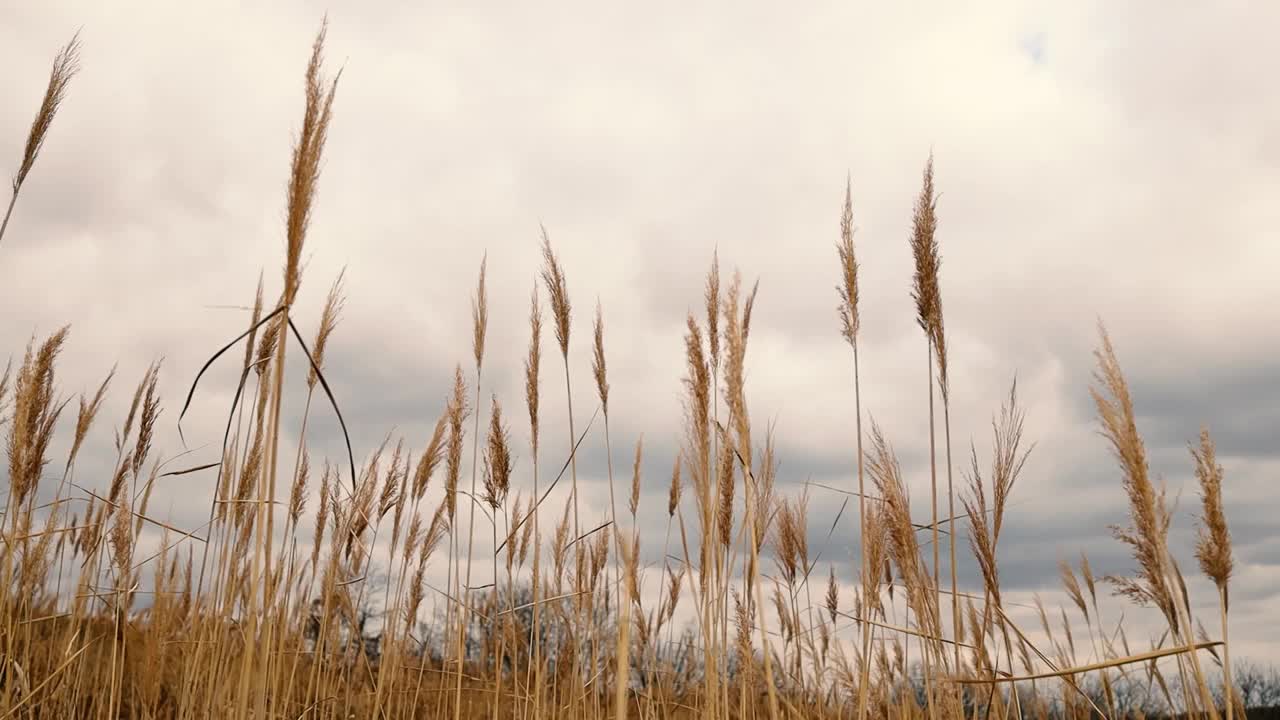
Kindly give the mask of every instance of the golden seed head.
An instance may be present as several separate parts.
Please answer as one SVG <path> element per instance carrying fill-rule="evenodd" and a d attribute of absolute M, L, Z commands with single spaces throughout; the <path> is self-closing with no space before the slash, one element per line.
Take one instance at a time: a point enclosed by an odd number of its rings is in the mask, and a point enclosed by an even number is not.
<path fill-rule="evenodd" d="M 1201 488 L 1202 510 L 1196 548 L 1196 555 L 1202 570 L 1221 590 L 1225 591 L 1234 567 L 1230 535 L 1222 505 L 1222 483 L 1224 475 L 1223 468 L 1217 463 L 1215 444 L 1207 428 L 1201 431 L 1199 448 L 1191 447 L 1191 453 L 1196 464 L 1195 472 Z"/>
<path fill-rule="evenodd" d="M 594 329 L 593 355 L 592 370 L 601 402 L 603 413 L 608 416 L 608 405 L 609 385 L 607 379 L 607 371 L 604 350 L 602 309 L 599 302 L 597 302 Z"/>
<path fill-rule="evenodd" d="M 477 370 L 482 366 L 488 322 L 486 279 L 487 253 L 481 263 L 477 285 L 476 293 L 472 300 L 473 338 L 473 354 Z"/>
<path fill-rule="evenodd" d="M 318 370 L 323 371 L 329 340 L 340 318 L 345 300 L 343 290 L 345 267 L 339 274 L 332 285 L 327 296 L 322 312 L 320 325 L 316 334 L 311 353 L 315 365 L 308 370 L 307 385 L 309 389 L 313 388 L 318 380 Z"/>
<path fill-rule="evenodd" d="M 854 230 L 853 223 L 851 189 L 851 178 L 847 182 L 843 211 L 841 217 L 840 240 L 837 247 L 840 262 L 841 284 L 836 288 L 840 298 L 838 312 L 842 327 L 842 335 L 851 346 L 856 344 L 860 321 L 858 307 L 859 296 L 857 278 L 858 264 L 856 258 L 853 241 Z"/>
<path fill-rule="evenodd" d="M 53 121 L 65 97 L 66 91 L 72 78 L 78 73 L 80 67 L 79 62 L 80 40 L 78 31 L 68 44 L 62 48 L 54 58 L 47 87 L 37 114 L 29 131 L 21 163 L 12 181 L 13 193 L 18 192 L 34 165 L 44 144 Z"/>
<path fill-rule="evenodd" d="M 567 286 L 563 269 L 555 255 L 544 226 L 542 232 L 544 265 L 541 274 L 549 296 L 555 325 L 556 337 L 563 355 L 567 358 L 570 335 L 571 306 L 567 291 Z"/>

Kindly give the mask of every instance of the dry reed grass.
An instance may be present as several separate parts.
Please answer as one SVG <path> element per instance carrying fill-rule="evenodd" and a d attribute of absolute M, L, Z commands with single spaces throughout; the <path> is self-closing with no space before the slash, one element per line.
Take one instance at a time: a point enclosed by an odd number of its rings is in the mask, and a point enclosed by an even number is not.
<path fill-rule="evenodd" d="M 1218 592 L 1222 640 L 1205 640 L 1168 542 L 1171 519 L 1163 490 L 1152 481 L 1132 399 L 1110 339 L 1101 332 L 1094 397 L 1102 432 L 1120 465 L 1131 524 L 1112 530 L 1138 562 L 1134 577 L 1107 577 L 1125 598 L 1158 608 L 1169 630 L 1150 650 L 1132 651 L 1123 632 L 1105 629 L 1089 559 L 1058 567 L 1068 600 L 1086 621 L 1082 637 L 1061 607 L 1059 630 L 1036 599 L 1044 639 L 1037 644 L 1011 619 L 1000 578 L 999 543 L 1011 496 L 1029 455 L 1015 382 L 994 421 L 990 469 L 971 451 L 957 516 L 951 474 L 948 356 L 942 313 L 933 158 L 929 158 L 912 218 L 913 298 L 927 342 L 930 398 L 930 523 L 917 522 L 909 479 L 881 428 L 873 422 L 864 454 L 859 369 L 861 275 L 854 243 L 852 183 L 846 182 L 837 247 L 839 333 L 852 349 L 856 477 L 858 503 L 857 584 L 850 595 L 830 563 L 823 588 L 808 517 L 810 496 L 782 494 L 772 427 L 754 435 L 747 399 L 747 349 L 758 284 L 747 291 L 738 272 L 722 287 L 718 252 L 713 255 L 700 310 L 685 320 L 682 442 L 666 491 L 667 530 L 653 593 L 642 561 L 643 443 L 637 438 L 623 526 L 615 496 L 603 311 L 596 304 L 591 371 L 603 420 L 610 498 L 607 523 L 583 532 L 578 498 L 577 455 L 591 427 L 578 434 L 572 402 L 571 311 L 565 271 L 542 229 L 542 267 L 533 287 L 524 375 L 531 459 L 519 462 L 501 398 L 492 396 L 483 437 L 481 396 L 488 327 L 487 258 L 482 261 L 471 307 L 475 397 L 460 364 L 426 444 L 389 436 L 358 470 L 351 457 L 349 490 L 340 464 L 313 461 L 306 428 L 316 385 L 333 400 L 324 372 L 344 303 L 343 274 L 331 284 L 310 348 L 297 331 L 292 312 L 302 285 L 302 257 L 338 84 L 323 77 L 324 25 L 305 69 L 303 121 L 293 151 L 287 197 L 285 260 L 279 302 L 267 312 L 261 276 L 249 328 L 209 361 L 243 341 L 242 375 L 217 463 L 164 473 L 153 448 L 162 411 L 156 363 L 144 373 L 115 441 L 117 456 L 102 490 L 77 477 L 76 460 L 99 417 L 115 372 L 80 400 L 52 503 L 37 503 L 68 401 L 57 388 L 57 364 L 70 336 L 66 327 L 26 346 L 21 362 L 0 374 L 0 426 L 5 434 L 8 486 L 0 553 L 0 711 L 3 717 L 336 717 L 814 718 L 1121 717 L 1114 686 L 1142 673 L 1166 701 L 1194 717 L 1218 717 L 1200 657 L 1210 651 L 1232 685 L 1226 626 L 1233 559 L 1214 442 L 1205 430 L 1191 452 L 1203 502 L 1195 557 Z M 564 366 L 569 448 L 550 484 L 541 477 L 541 280 Z M 218 473 L 207 524 L 190 530 L 171 527 L 147 514 L 156 482 L 207 469 Z M 307 398 L 286 500 L 276 487 L 286 352 L 291 335 L 307 358 Z M 59 53 L 15 179 L 5 226 L 78 66 L 77 37 Z M 948 509 L 940 518 L 933 396 L 935 381 L 942 396 Z M 962 520 L 980 572 L 960 592 L 955 545 Z M 477 510 L 493 544 L 488 584 L 471 585 L 486 569 L 475 540 Z M 376 653 L 368 650 L 364 611 L 376 601 L 384 609 Z M 559 509 L 542 503 L 566 472 L 572 478 L 569 498 Z M 380 598 L 370 582 L 382 542 L 389 577 Z M 950 589 L 941 584 L 942 525 L 948 525 Z M 144 527 L 163 533 L 158 553 L 142 549 Z M 911 686 L 911 657 L 924 668 L 919 698 Z M 427 581 L 441 561 L 448 579 L 442 589 Z M 1233 690 L 1223 708 L 1228 720 L 1241 713 Z M 467 419 L 473 420 L 470 467 L 464 458 Z M 545 549 L 540 517 L 546 511 L 554 527 Z M 676 607 L 686 607 L 693 621 L 678 630 Z M 1097 699 L 1084 689 L 1093 676 L 1103 684 Z M 311 537 L 297 537 L 311 507 Z M 464 553 L 459 499 L 468 516 Z M 941 596 L 950 597 L 951 623 L 945 622 Z M 427 622 L 422 613 L 432 604 L 444 610 Z M 469 468 L 470 491 L 458 486 Z"/>

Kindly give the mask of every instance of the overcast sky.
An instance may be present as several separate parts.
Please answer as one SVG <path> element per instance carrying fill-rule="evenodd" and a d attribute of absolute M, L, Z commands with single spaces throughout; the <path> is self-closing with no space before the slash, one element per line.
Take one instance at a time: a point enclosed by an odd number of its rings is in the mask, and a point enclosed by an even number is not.
<path fill-rule="evenodd" d="M 863 294 L 863 402 L 901 454 L 921 514 L 928 480 L 925 346 L 910 298 L 909 215 L 928 153 L 936 154 L 944 306 L 951 349 L 955 458 L 964 457 L 971 437 L 986 461 L 991 420 L 1016 373 L 1035 450 L 1015 493 L 1000 556 L 1010 599 L 1060 602 L 1055 561 L 1087 550 L 1098 573 L 1128 573 L 1133 563 L 1106 528 L 1127 516 L 1119 474 L 1097 429 L 1088 392 L 1098 318 L 1106 321 L 1132 388 L 1154 470 L 1179 494 L 1172 547 L 1190 576 L 1197 493 L 1186 445 L 1206 423 L 1217 437 L 1238 567 L 1232 594 L 1233 653 L 1275 661 L 1280 634 L 1280 313 L 1275 278 L 1280 262 L 1280 97 L 1270 91 L 1279 62 L 1272 42 L 1280 8 L 1264 2 L 802 3 L 803 11 L 764 3 L 646 3 L 624 11 L 589 3 L 473 8 L 338 1 L 321 3 L 12 3 L 0 12 L 0 53 L 6 108 L 0 115 L 0 172 L 14 172 L 55 51 L 82 27 L 83 64 L 0 246 L 0 333 L 6 354 L 19 355 L 29 337 L 73 325 L 59 381 L 66 394 L 88 390 L 117 362 L 121 373 L 89 452 L 104 459 L 133 383 L 161 355 L 165 412 L 159 446 L 169 458 L 183 451 L 175 426 L 182 397 L 205 357 L 242 329 L 260 269 L 271 297 L 279 292 L 285 187 L 291 142 L 301 118 L 303 67 L 323 14 L 329 12 L 328 69 L 343 66 L 296 318 L 309 333 L 329 283 L 346 266 L 348 298 L 328 369 L 360 460 L 391 431 L 420 448 L 442 406 L 454 364 L 470 360 L 469 298 L 482 257 L 488 255 L 491 324 L 483 390 L 505 402 L 518 441 L 517 487 L 530 484 L 520 367 L 527 342 L 527 305 L 538 267 L 538 223 L 544 223 L 565 266 L 576 320 L 571 362 L 579 423 L 591 415 L 588 318 L 598 298 L 606 319 L 615 466 L 629 468 L 634 440 L 645 434 L 645 559 L 660 557 L 667 477 L 679 436 L 683 317 L 701 304 L 701 283 L 716 247 L 724 269 L 761 282 L 748 359 L 748 398 L 757 429 L 775 421 L 784 492 L 796 494 L 807 480 L 847 488 L 853 481 L 851 358 L 835 317 L 839 210 L 850 173 Z M 235 370 L 227 366 L 212 376 L 184 428 L 193 462 L 214 460 Z M 848 581 L 855 523 L 846 514 L 831 541 L 824 539 L 842 497 L 813 488 L 810 540 Z M 151 506 L 192 527 L 205 515 L 212 479 L 186 475 L 158 489 Z M 547 337 L 545 447 L 565 448 L 563 378 Z M 597 517 L 605 508 L 603 436 L 595 431 L 584 446 L 583 496 Z M 334 423 L 315 412 L 311 450 L 339 459 Z M 1152 611 L 1125 610 L 1130 639 L 1140 646 L 1157 624 Z M 1217 617 L 1211 589 L 1197 578 L 1192 598 L 1207 620 Z"/>

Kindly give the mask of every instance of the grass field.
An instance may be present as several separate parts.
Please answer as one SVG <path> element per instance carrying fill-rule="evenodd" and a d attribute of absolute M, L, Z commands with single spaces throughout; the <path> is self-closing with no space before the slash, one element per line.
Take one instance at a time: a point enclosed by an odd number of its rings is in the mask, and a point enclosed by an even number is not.
<path fill-rule="evenodd" d="M 1058 620 L 1040 605 L 1041 628 L 1019 627 L 1008 614 L 1000 579 L 1000 538 L 1008 504 L 1031 448 L 1015 384 L 995 405 L 989 462 L 952 447 L 948 336 L 944 324 L 932 157 L 925 166 L 910 226 L 914 274 L 909 283 L 920 329 L 921 383 L 929 386 L 930 474 L 907 478 L 883 429 L 863 417 L 859 369 L 859 269 L 850 193 L 833 224 L 831 272 L 839 306 L 830 328 L 847 340 L 850 384 L 830 391 L 848 395 L 850 513 L 857 514 L 856 591 L 851 595 L 815 566 L 807 497 L 775 485 L 778 463 L 771 431 L 753 424 L 745 390 L 755 288 L 711 264 L 698 311 L 686 319 L 681 452 L 671 472 L 658 600 L 641 594 L 640 444 L 617 471 L 609 414 L 609 370 L 603 315 L 584 327 L 569 276 L 546 233 L 528 318 L 528 348 L 489 347 L 485 265 L 481 265 L 471 301 L 473 336 L 431 437 L 317 460 L 304 451 L 307 431 L 282 443 L 286 357 L 306 359 L 307 414 L 341 412 L 342 378 L 325 376 L 325 358 L 343 309 L 342 279 L 332 284 L 314 336 L 300 334 L 294 315 L 311 211 L 340 84 L 325 74 L 321 30 L 306 67 L 304 105 L 289 172 L 283 275 L 258 290 L 251 321 L 239 338 L 210 338 L 214 363 L 242 370 L 218 464 L 170 470 L 153 443 L 162 405 L 154 366 L 130 387 L 131 409 L 117 423 L 115 467 L 78 472 L 77 457 L 88 434 L 101 431 L 103 398 L 125 380 L 112 377 L 74 403 L 59 394 L 58 367 L 70 330 L 33 339 L 0 378 L 0 411 L 8 478 L 0 554 L 0 717 L 259 718 L 961 718 L 1156 717 L 1172 708 L 1198 719 L 1246 717 L 1232 684 L 1227 622 L 1233 559 L 1214 440 L 1205 430 L 1186 457 L 1200 483 L 1200 535 L 1192 557 L 1168 546 L 1171 513 L 1162 486 L 1152 476 L 1118 349 L 1100 326 L 1093 393 L 1099 427 L 1113 453 L 1130 520 L 1114 537 L 1131 549 L 1138 571 L 1133 577 L 1096 578 L 1085 556 L 1059 569 L 1070 604 Z M 0 277 L 15 208 L 79 65 L 75 39 L 57 57 L 22 156 L 0 236 Z M 216 476 L 216 496 L 201 527 L 175 527 L 156 519 L 147 503 L 157 482 L 188 470 Z M 609 521 L 598 528 L 583 520 L 578 498 L 577 442 L 608 447 Z M 1158 645 L 1139 648 L 1101 616 L 1099 597 L 1115 589 L 1167 627 Z M 523 355 L 525 398 L 489 398 L 483 370 L 491 353 Z M 1195 618 L 1182 573 L 1202 572 L 1218 591 L 1218 615 Z M 567 406 L 569 447 L 540 445 L 540 407 Z M 570 364 L 571 342 L 593 347 L 591 372 Z M 596 399 L 598 419 L 573 415 L 574 395 Z M 957 577 L 961 554 L 975 557 L 981 577 Z M 139 548 L 143 531 L 164 533 L 159 553 Z M 909 489 L 929 485 L 929 507 L 912 507 Z M 567 504 L 541 503 L 552 487 L 570 488 Z M 369 607 L 381 608 L 376 633 L 366 627 Z M 67 438 L 67 455 L 51 457 L 55 438 Z M 382 588 L 368 580 L 375 566 L 388 573 Z M 445 587 L 426 582 L 443 567 Z"/>

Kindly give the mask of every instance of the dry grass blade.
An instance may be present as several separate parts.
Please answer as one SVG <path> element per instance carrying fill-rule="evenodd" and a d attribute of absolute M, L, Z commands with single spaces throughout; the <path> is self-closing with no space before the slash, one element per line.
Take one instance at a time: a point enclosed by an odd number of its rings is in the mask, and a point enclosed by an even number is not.
<path fill-rule="evenodd" d="M 342 413 L 328 382 L 298 329 L 290 317 L 288 323 L 289 327 L 307 359 L 311 369 L 314 373 L 332 408 L 338 421 L 348 455 L 349 467 L 353 490 L 355 486 L 355 466 L 349 431 Z"/>
<path fill-rule="evenodd" d="M 840 611 L 838 615 L 859 623 L 866 623 L 875 627 L 939 643 L 958 646 L 967 649 L 973 649 L 974 646 L 942 637 L 928 634 L 916 630 L 874 620 L 868 617 L 861 617 Z"/>
<path fill-rule="evenodd" d="M 980 684 L 1011 683 L 1050 678 L 1067 677 L 1098 670 L 1138 663 L 1169 656 L 1185 654 L 1220 646 L 1221 642 L 1214 641 L 1170 648 L 1161 649 L 1090 664 L 1071 667 L 1048 672 L 1018 676 L 1006 676 L 982 678 L 954 678 L 955 682 L 966 684 Z"/>
<path fill-rule="evenodd" d="M 166 472 L 160 475 L 160 478 L 185 475 L 194 473 L 209 469 L 220 467 L 222 462 L 213 462 L 179 470 Z"/>
<path fill-rule="evenodd" d="M 204 375 L 221 356 L 234 347 L 242 340 L 252 337 L 257 330 L 268 323 L 286 308 L 279 306 L 270 313 L 256 322 L 245 331 L 214 353 L 202 366 L 194 378 L 183 406 L 178 416 L 177 427 L 180 439 L 185 447 L 185 440 L 183 436 L 182 421 L 190 407 L 200 382 Z M 240 383 L 242 388 L 250 368 L 247 363 Z"/>
<path fill-rule="evenodd" d="M 198 537 L 191 532 L 185 531 L 163 522 L 146 516 L 139 512 L 130 510 L 125 504 L 114 502 L 82 486 L 72 483 L 75 487 L 106 506 L 130 516 L 178 534 L 186 538 L 194 539 L 202 543 L 206 542 L 205 538 Z"/>

